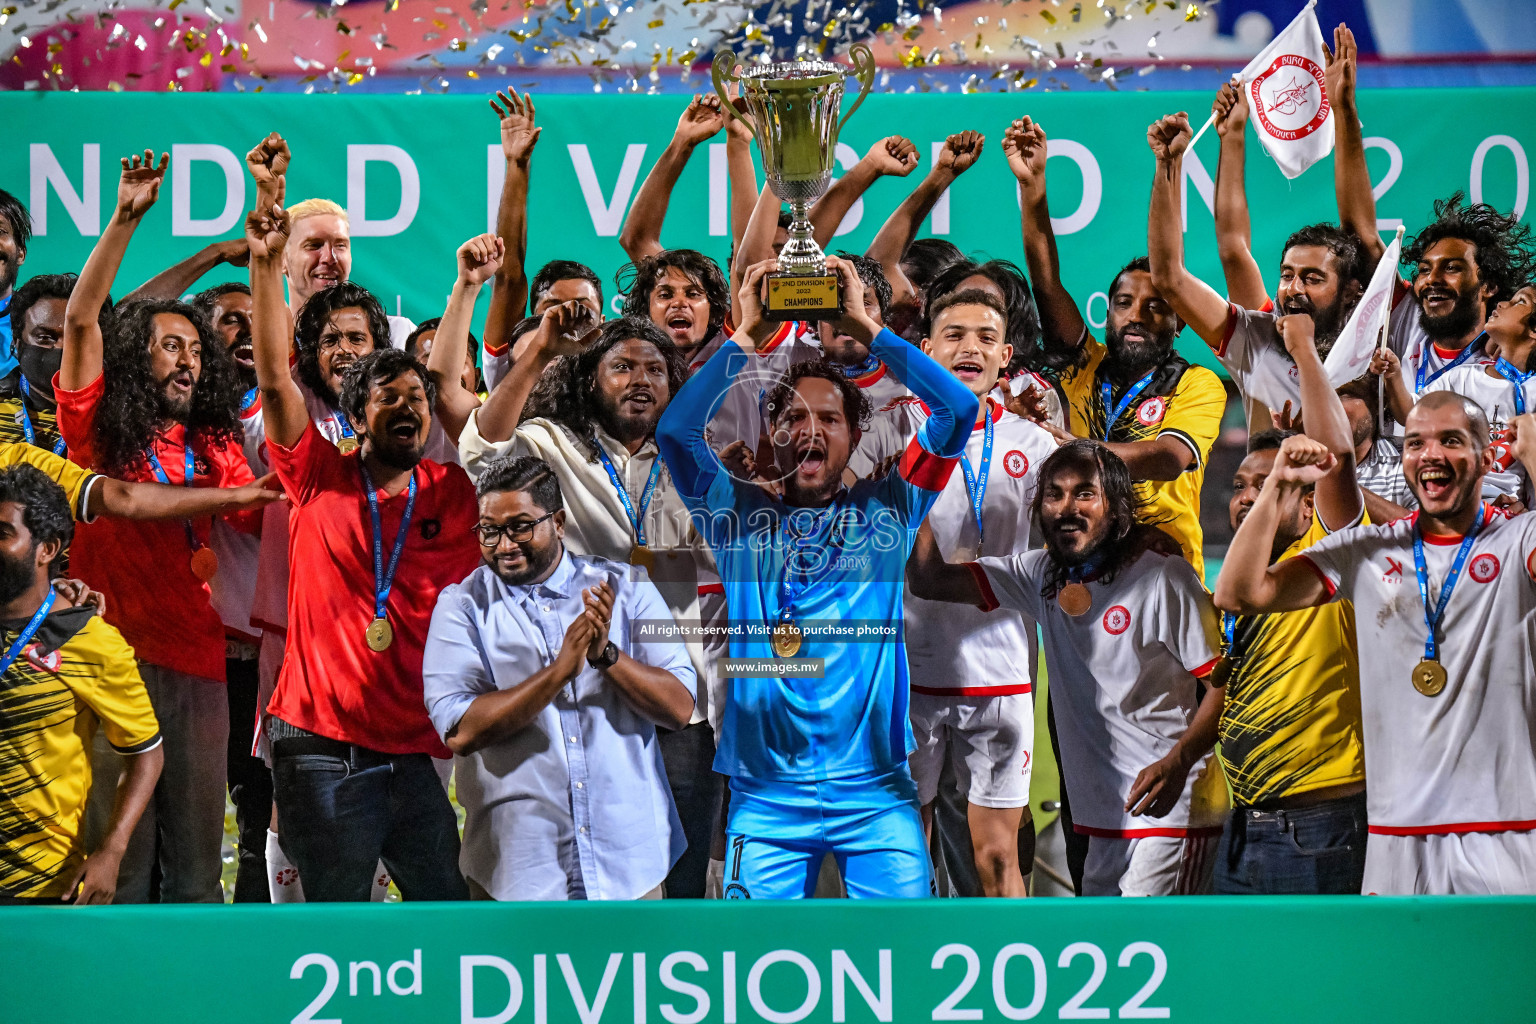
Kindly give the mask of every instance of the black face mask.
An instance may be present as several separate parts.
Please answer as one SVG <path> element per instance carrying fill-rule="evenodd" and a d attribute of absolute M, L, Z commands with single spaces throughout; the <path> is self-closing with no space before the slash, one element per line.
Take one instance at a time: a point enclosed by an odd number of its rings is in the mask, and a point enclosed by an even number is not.
<path fill-rule="evenodd" d="M 34 398 L 51 405 L 55 403 L 52 381 L 56 373 L 60 370 L 63 352 L 62 348 L 44 348 L 24 343 L 20 347 L 19 362 L 21 371 Z"/>

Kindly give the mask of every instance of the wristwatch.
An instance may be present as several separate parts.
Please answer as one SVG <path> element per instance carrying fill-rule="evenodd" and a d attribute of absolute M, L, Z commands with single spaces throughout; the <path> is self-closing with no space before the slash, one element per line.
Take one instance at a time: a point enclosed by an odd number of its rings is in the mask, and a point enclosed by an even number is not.
<path fill-rule="evenodd" d="M 597 658 L 588 658 L 589 664 L 601 671 L 609 669 L 619 660 L 620 650 L 615 643 L 610 640 Z"/>

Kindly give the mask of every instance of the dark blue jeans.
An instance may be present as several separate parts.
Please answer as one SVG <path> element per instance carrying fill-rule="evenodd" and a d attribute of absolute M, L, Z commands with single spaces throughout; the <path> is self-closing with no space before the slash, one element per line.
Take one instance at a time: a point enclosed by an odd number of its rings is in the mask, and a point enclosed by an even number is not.
<path fill-rule="evenodd" d="M 1214 873 L 1214 892 L 1223 895 L 1302 895 L 1359 894 L 1362 888 L 1367 831 L 1365 794 L 1360 794 L 1294 810 L 1262 811 L 1251 808 L 1234 808 L 1224 831 Z"/>
<path fill-rule="evenodd" d="M 307 901 L 369 901 L 377 862 L 382 861 L 406 900 L 467 900 L 468 891 L 458 866 L 460 843 L 455 814 L 429 756 L 424 754 L 390 755 L 353 747 L 345 753 L 289 752 L 283 748 L 323 746 L 315 736 L 286 741 L 274 738 L 274 789 L 283 849 L 297 865 Z"/>

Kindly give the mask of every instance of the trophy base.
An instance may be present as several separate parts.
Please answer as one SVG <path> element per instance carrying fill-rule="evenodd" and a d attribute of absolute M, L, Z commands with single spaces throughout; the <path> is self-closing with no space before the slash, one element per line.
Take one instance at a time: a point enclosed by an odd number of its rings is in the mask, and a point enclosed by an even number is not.
<path fill-rule="evenodd" d="M 767 276 L 768 287 L 764 312 L 765 319 L 776 321 L 788 321 L 803 320 L 812 321 L 840 319 L 843 313 L 842 300 L 837 276 L 833 274 L 818 275 L 771 274 Z"/>

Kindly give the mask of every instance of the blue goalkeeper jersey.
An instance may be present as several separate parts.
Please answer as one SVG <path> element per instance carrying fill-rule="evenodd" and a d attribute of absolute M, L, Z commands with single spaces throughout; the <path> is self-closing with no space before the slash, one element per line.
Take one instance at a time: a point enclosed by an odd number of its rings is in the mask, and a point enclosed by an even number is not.
<path fill-rule="evenodd" d="M 680 494 L 712 550 L 724 586 L 731 627 L 730 657 L 775 660 L 770 633 L 786 612 L 806 633 L 795 659 L 825 659 L 824 678 L 767 675 L 728 680 L 715 769 L 725 775 L 789 782 L 816 781 L 886 771 L 904 763 L 914 744 L 908 714 L 907 661 L 902 637 L 904 569 L 917 529 L 944 486 L 975 420 L 979 400 L 960 381 L 893 333 L 883 330 L 870 347 L 933 411 L 899 463 L 885 477 L 844 488 L 827 508 L 791 507 L 727 473 L 704 439 L 705 418 L 748 359 L 734 342 L 719 350 L 673 399 L 658 425 L 657 440 Z"/>

